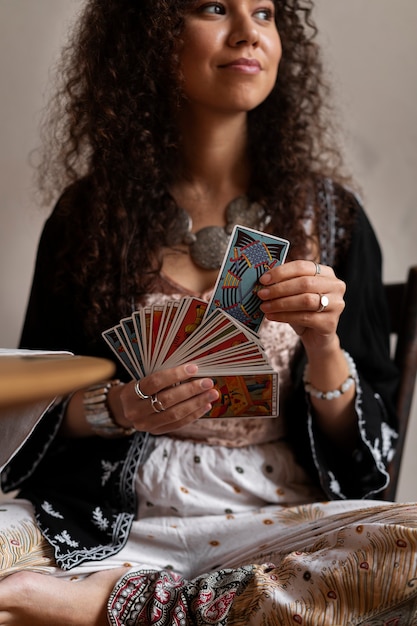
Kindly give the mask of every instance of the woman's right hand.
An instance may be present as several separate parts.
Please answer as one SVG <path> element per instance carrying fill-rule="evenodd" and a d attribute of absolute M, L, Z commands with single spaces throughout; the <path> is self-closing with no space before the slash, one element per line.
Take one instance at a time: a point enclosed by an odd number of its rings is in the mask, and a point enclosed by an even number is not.
<path fill-rule="evenodd" d="M 214 384 L 211 378 L 196 378 L 198 371 L 198 365 L 191 363 L 168 369 L 156 371 L 141 379 L 139 383 L 139 390 L 145 398 L 141 397 L 135 389 L 135 381 L 113 388 L 109 394 L 108 401 L 109 407 L 116 422 L 126 428 L 134 428 L 138 431 L 145 431 L 155 435 L 161 435 L 179 429 L 201 417 L 212 409 L 212 405 L 219 397 L 218 391 L 214 389 Z"/>

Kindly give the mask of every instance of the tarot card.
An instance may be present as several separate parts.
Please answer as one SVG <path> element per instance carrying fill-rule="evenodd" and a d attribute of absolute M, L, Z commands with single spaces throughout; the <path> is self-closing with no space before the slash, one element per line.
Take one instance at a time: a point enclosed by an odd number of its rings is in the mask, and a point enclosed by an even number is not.
<path fill-rule="evenodd" d="M 152 308 L 151 306 L 145 306 L 136 311 L 132 315 L 132 317 L 136 332 L 137 340 L 137 344 L 142 357 L 143 367 L 146 376 L 150 371 L 150 361 L 149 348 Z"/>
<path fill-rule="evenodd" d="M 171 354 L 169 358 L 165 361 L 164 365 L 169 367 L 178 362 L 184 362 L 191 357 L 194 353 L 202 350 L 207 343 L 213 343 L 227 336 L 236 331 L 236 326 L 230 322 L 230 318 L 218 314 L 223 312 L 219 310 L 214 312 L 214 314 L 179 346 L 175 352 Z"/>
<path fill-rule="evenodd" d="M 117 335 L 120 337 L 121 341 L 126 347 L 131 357 L 131 359 L 136 365 L 138 372 L 145 372 L 143 357 L 139 344 L 135 325 L 131 316 L 120 320 L 120 331 L 117 326 L 116 331 Z"/>
<path fill-rule="evenodd" d="M 278 417 L 278 373 L 261 373 L 257 372 L 245 375 L 221 375 L 214 378 L 215 387 L 219 393 L 219 399 L 213 404 L 212 408 L 203 418 L 219 419 L 230 418 L 269 417 Z"/>
<path fill-rule="evenodd" d="M 119 360 L 132 377 L 133 379 L 137 379 L 143 377 L 144 373 L 138 370 L 135 362 L 133 361 L 120 337 L 116 332 L 117 326 L 102 332 L 102 336 L 115 355 L 117 356 Z"/>
<path fill-rule="evenodd" d="M 163 322 L 165 307 L 164 305 L 158 305 L 154 304 L 151 308 L 150 328 L 148 340 L 149 367 L 152 369 L 152 362 L 154 354 L 155 354 L 157 341 L 162 322 Z"/>
<path fill-rule="evenodd" d="M 253 372 L 273 372 L 271 366 L 265 354 L 257 345 L 252 343 L 227 349 L 198 357 L 192 360 L 199 365 L 198 376 L 205 376 L 214 377 L 221 373 L 226 373 L 243 374 Z"/>
<path fill-rule="evenodd" d="M 173 355 L 178 349 L 199 327 L 208 304 L 207 302 L 201 299 L 193 297 L 186 297 L 181 302 L 176 315 L 164 337 L 164 341 L 159 348 L 159 353 L 154 365 L 161 365 Z"/>
<path fill-rule="evenodd" d="M 198 376 L 211 376 L 223 372 L 229 373 L 232 368 L 236 374 L 252 371 L 256 368 L 263 371 L 272 371 L 264 350 L 258 339 L 254 339 L 253 333 L 244 327 L 226 313 L 219 309 L 214 312 L 208 319 L 207 323 L 202 325 L 163 363 L 162 368 L 172 367 L 178 364 L 193 360 L 199 367 Z"/>
<path fill-rule="evenodd" d="M 217 370 L 225 369 L 232 370 L 238 370 L 242 373 L 248 369 L 261 368 L 270 371 L 271 367 L 264 353 L 254 344 L 250 345 L 237 346 L 217 352 L 214 350 L 201 355 L 194 356 L 196 357 L 191 359 L 199 365 L 199 376 L 204 369 L 205 375 L 211 374 Z"/>
<path fill-rule="evenodd" d="M 289 245 L 288 241 L 237 225 L 233 230 L 229 247 L 217 279 L 212 299 L 209 303 L 198 298 L 186 296 L 178 300 L 169 300 L 160 305 L 145 306 L 134 312 L 131 317 L 123 318 L 119 324 L 103 332 L 102 336 L 133 378 L 139 379 L 156 370 L 176 366 L 189 361 L 195 362 L 199 368 L 197 375 L 212 377 L 219 392 L 219 399 L 204 418 L 276 417 L 278 413 L 278 375 L 270 364 L 257 332 L 263 317 L 257 293 L 260 289 L 259 278 L 264 272 L 285 261 Z"/>
<path fill-rule="evenodd" d="M 193 355 L 216 352 L 222 352 L 232 347 L 247 343 L 260 345 L 259 337 L 250 330 L 241 324 L 231 316 L 221 309 L 215 309 L 200 326 L 193 335 L 188 338 L 173 355 L 173 358 L 182 358 L 185 353 L 189 356 L 184 358 L 189 358 Z"/>
<path fill-rule="evenodd" d="M 257 332 L 263 319 L 263 314 L 260 308 L 261 302 L 256 293 L 262 288 L 258 280 L 262 274 L 277 265 L 284 263 L 290 243 L 284 239 L 238 225 L 233 228 L 228 249 L 225 255 L 213 293 L 205 314 L 205 318 L 216 308 L 223 309 L 245 326 Z"/>
<path fill-rule="evenodd" d="M 152 371 L 157 370 L 163 360 L 161 355 L 167 343 L 167 337 L 174 323 L 179 310 L 182 304 L 182 300 L 171 300 L 165 304 L 159 325 L 154 347 L 154 351 L 151 357 L 150 369 Z"/>

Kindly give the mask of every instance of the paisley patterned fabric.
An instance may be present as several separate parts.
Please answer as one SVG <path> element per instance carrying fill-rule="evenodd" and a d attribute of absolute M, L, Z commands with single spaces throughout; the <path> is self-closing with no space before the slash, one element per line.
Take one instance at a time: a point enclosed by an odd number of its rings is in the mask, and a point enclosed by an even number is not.
<path fill-rule="evenodd" d="M 126 576 L 119 584 L 117 594 L 113 594 L 109 602 L 109 609 L 112 624 L 131 626 L 138 624 L 152 624 L 159 626 L 175 625 L 180 626 L 191 624 L 201 626 L 211 624 L 218 626 L 224 626 L 229 623 L 227 617 L 234 599 L 239 591 L 252 576 L 252 568 L 248 567 L 238 570 L 222 571 L 198 578 L 188 585 L 180 576 L 168 571 L 157 572 L 153 571 L 137 573 Z M 193 617 L 189 617 L 192 609 Z M 136 594 L 139 589 L 140 595 Z"/>

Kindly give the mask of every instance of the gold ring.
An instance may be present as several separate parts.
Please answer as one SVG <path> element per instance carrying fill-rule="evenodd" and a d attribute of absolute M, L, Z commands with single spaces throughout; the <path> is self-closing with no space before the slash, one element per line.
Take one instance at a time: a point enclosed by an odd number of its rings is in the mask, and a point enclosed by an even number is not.
<path fill-rule="evenodd" d="M 137 381 L 134 386 L 134 390 L 135 392 L 138 397 L 144 400 L 148 399 L 152 396 L 144 395 L 140 388 L 140 381 Z"/>
<path fill-rule="evenodd" d="M 317 310 L 319 313 L 324 311 L 328 305 L 329 303 L 329 299 L 326 295 L 320 294 L 318 294 L 320 299 L 320 302 L 319 307 Z"/>
<path fill-rule="evenodd" d="M 156 394 L 154 394 L 150 397 L 151 401 L 151 405 L 154 411 L 157 413 L 163 412 L 165 409 L 161 402 L 158 399 Z"/>

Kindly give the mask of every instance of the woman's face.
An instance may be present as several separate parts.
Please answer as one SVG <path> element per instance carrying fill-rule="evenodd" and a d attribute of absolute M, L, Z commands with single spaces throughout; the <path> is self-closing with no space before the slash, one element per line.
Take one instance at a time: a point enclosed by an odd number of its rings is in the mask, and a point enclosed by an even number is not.
<path fill-rule="evenodd" d="M 274 87 L 282 52 L 281 45 L 274 18 L 275 9 L 273 0 L 222 0 L 218 2 L 199 0 L 185 18 L 185 27 L 183 33 L 183 45 L 180 51 L 180 63 L 184 84 L 184 93 L 189 106 L 227 113 L 249 111 L 264 101 Z"/>

